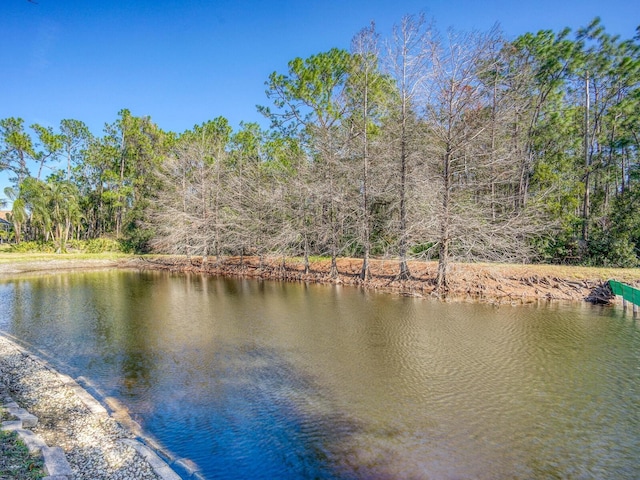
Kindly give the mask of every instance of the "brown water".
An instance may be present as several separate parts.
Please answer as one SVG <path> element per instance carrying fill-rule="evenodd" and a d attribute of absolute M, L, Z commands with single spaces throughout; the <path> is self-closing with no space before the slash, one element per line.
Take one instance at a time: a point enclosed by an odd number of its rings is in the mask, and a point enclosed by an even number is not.
<path fill-rule="evenodd" d="M 473 479 L 550 478 L 640 478 L 640 328 L 619 309 L 573 304 L 508 307 L 439 302 L 363 292 L 350 288 L 119 271 L 17 278 L 0 282 L 0 329 L 54 359 L 61 371 L 90 379 L 106 395 L 118 397 L 142 427 L 176 455 L 194 460 L 207 478 Z"/>

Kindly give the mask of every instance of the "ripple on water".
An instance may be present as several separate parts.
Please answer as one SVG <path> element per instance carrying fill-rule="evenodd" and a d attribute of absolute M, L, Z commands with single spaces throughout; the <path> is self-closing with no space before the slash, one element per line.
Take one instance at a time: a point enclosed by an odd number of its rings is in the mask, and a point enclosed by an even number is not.
<path fill-rule="evenodd" d="M 640 446 L 640 335 L 638 326 L 616 310 L 556 304 L 518 307 L 444 303 L 367 293 L 354 289 L 157 274 L 102 273 L 66 275 L 64 281 L 32 279 L 0 283 L 0 328 L 45 351 L 75 372 L 86 376 L 107 395 L 117 396 L 141 425 L 178 456 L 192 458 L 209 478 L 580 478 L 640 478 L 637 456 Z"/>

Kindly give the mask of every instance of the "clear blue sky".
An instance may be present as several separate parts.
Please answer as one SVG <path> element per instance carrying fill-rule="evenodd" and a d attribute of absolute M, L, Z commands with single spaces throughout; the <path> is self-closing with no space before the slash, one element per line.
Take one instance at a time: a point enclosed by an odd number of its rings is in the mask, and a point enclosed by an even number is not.
<path fill-rule="evenodd" d="M 114 121 L 120 108 L 128 108 L 135 115 L 149 115 L 162 129 L 180 132 L 218 116 L 226 116 L 235 128 L 242 121 L 263 121 L 255 108 L 256 104 L 267 104 L 264 82 L 272 71 L 286 72 L 288 61 L 298 56 L 304 57 L 335 47 L 348 48 L 353 35 L 374 20 L 383 37 L 404 14 L 423 12 L 441 28 L 489 30 L 496 22 L 510 39 L 526 32 L 547 29 L 558 30 L 566 26 L 576 29 L 587 24 L 596 16 L 600 16 L 608 32 L 631 38 L 640 22 L 640 8 L 634 0 L 545 0 L 541 1 L 415 0 L 284 0 L 278 1 L 206 0 L 148 0 L 134 1 L 92 0 L 0 0 L 0 118 L 22 117 L 27 125 L 34 123 L 56 127 L 61 119 L 70 118 L 84 121 L 95 134 L 100 134 L 104 123 Z M 0 187 L 5 188 L 7 175 L 0 172 Z"/>

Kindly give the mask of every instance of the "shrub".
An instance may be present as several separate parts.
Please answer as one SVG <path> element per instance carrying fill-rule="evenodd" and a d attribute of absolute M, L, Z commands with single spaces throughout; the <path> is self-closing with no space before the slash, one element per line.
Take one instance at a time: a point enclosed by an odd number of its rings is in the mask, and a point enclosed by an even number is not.
<path fill-rule="evenodd" d="M 85 253 L 93 253 L 116 252 L 121 252 L 122 250 L 120 242 L 116 240 L 108 238 L 98 238 L 86 241 L 86 245 L 82 251 Z"/>
<path fill-rule="evenodd" d="M 67 251 L 70 250 L 83 253 L 89 253 L 122 252 L 123 250 L 120 242 L 116 240 L 108 238 L 98 238 L 87 240 L 71 240 L 67 242 L 66 247 Z M 53 242 L 39 242 L 29 241 L 11 245 L 8 251 L 16 253 L 54 253 L 59 252 L 59 246 Z"/>
<path fill-rule="evenodd" d="M 622 235 L 618 237 L 606 234 L 600 231 L 595 231 L 592 236 L 589 242 L 589 255 L 588 264 L 595 266 L 600 266 L 624 268 L 631 268 L 639 266 L 640 262 L 635 252 L 635 246 L 626 235 Z"/>
<path fill-rule="evenodd" d="M 19 253 L 55 253 L 57 249 L 56 245 L 52 242 L 46 242 L 26 241 L 11 245 L 10 252 Z"/>

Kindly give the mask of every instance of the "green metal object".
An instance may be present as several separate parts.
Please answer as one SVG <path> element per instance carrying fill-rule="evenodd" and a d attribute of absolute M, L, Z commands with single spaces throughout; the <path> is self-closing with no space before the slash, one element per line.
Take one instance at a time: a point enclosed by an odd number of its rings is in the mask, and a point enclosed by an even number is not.
<path fill-rule="evenodd" d="M 625 284 L 613 280 L 609 280 L 612 292 L 616 295 L 622 296 L 623 299 L 636 305 L 640 305 L 640 290 L 637 289 Z"/>

